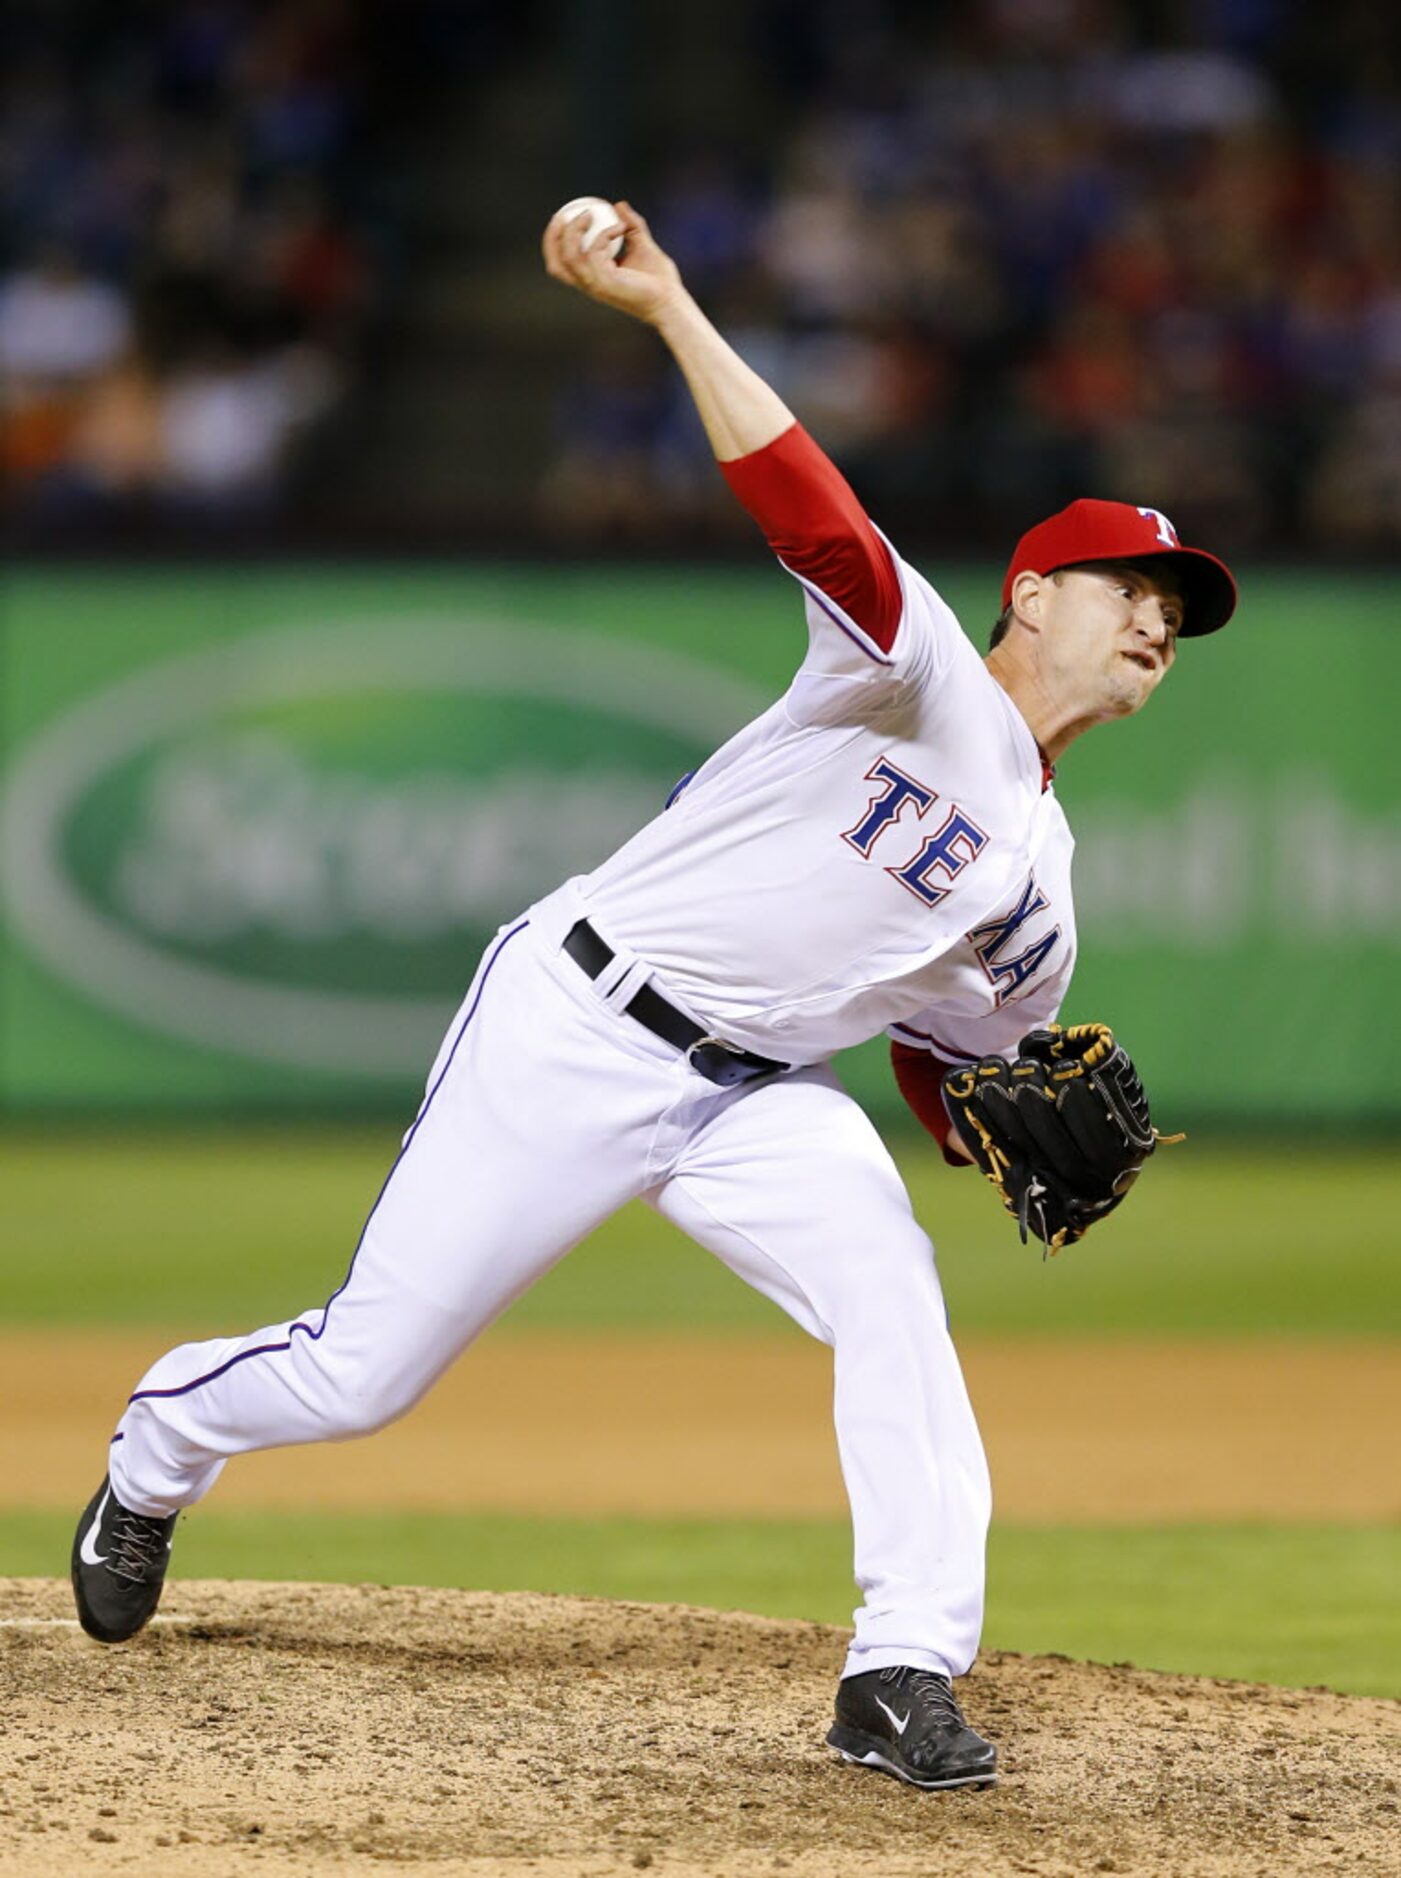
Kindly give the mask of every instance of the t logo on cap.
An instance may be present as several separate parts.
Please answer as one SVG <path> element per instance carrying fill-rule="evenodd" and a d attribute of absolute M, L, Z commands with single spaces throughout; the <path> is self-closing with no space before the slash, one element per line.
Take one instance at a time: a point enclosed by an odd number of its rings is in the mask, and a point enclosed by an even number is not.
<path fill-rule="evenodd" d="M 1140 505 L 1137 512 L 1147 519 L 1154 520 L 1157 525 L 1157 538 L 1168 548 L 1179 548 L 1179 539 L 1175 527 L 1162 511 L 1155 508 Z"/>

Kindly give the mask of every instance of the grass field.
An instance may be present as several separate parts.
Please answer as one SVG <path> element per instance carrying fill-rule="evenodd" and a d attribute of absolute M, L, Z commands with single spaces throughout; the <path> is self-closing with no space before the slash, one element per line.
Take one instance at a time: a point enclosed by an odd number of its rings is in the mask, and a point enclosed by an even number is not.
<path fill-rule="evenodd" d="M 1401 1334 L 1401 1266 L 1393 1254 L 1401 1175 L 1393 1156 L 1193 1148 L 1154 1167 L 1123 1214 L 1071 1254 L 1046 1263 L 1019 1246 L 980 1181 L 944 1171 L 914 1142 L 900 1152 L 919 1212 L 934 1232 L 956 1329 L 1005 1334 L 1365 1336 Z M 300 1132 L 226 1129 L 217 1133 L 100 1135 L 11 1132 L 0 1144 L 6 1241 L 0 1323 L 163 1325 L 182 1335 L 246 1328 L 287 1315 L 334 1290 L 396 1144 L 392 1128 Z M 1378 1694 L 1401 1694 L 1401 1525 L 995 1526 L 987 1639 L 992 1645 Z M 838 1522 L 610 1520 L 437 1515 L 273 1515 L 219 1510 L 217 1496 L 181 1530 L 181 1571 L 190 1576 L 296 1577 L 572 1591 L 615 1597 L 670 1599 L 842 1622 L 853 1605 L 846 1526 Z M 506 1329 L 685 1326 L 700 1335 L 776 1328 L 774 1310 L 640 1209 L 620 1216 L 516 1307 Z M 0 1572 L 53 1575 L 64 1567 L 67 1520 L 15 1506 L 0 1509 Z M 1359 1443 L 1383 1439 L 1375 1427 L 1358 1427 Z"/>
<path fill-rule="evenodd" d="M 1042 1262 L 1015 1234 L 975 1174 L 945 1169 L 929 1146 L 909 1140 L 899 1154 L 917 1212 L 934 1238 L 956 1328 L 1003 1333 L 1401 1335 L 1401 1263 L 1395 1256 L 1396 1221 L 1401 1215 L 1401 1163 L 1385 1153 L 1203 1148 L 1162 1155 L 1135 1191 L 1132 1204 L 1070 1255 Z M 15 1249 L 0 1277 L 0 1322 L 167 1324 L 184 1335 L 254 1327 L 322 1301 L 336 1288 L 398 1143 L 392 1126 L 332 1132 L 283 1128 L 105 1136 L 12 1131 L 0 1140 L 6 1239 Z M 527 1295 L 505 1320 L 510 1327 L 680 1324 L 713 1329 L 773 1328 L 780 1320 L 771 1306 L 645 1208 L 619 1214 Z"/>

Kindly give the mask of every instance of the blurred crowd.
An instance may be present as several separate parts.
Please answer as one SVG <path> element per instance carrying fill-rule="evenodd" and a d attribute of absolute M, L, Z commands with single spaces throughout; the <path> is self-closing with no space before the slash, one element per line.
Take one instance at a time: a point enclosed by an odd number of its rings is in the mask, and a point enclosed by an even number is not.
<path fill-rule="evenodd" d="M 1157 11 L 1118 0 L 987 0 L 976 6 L 871 9 L 858 27 L 843 9 L 779 4 L 763 8 L 764 53 L 787 98 L 789 127 L 771 156 L 747 169 L 719 144 L 695 150 L 650 188 L 648 218 L 709 310 L 850 471 L 874 511 L 903 526 L 984 543 L 1082 493 L 1151 502 L 1187 528 L 1236 545 L 1396 547 L 1401 541 L 1401 80 L 1389 12 L 1346 0 L 1210 0 Z M 562 530 L 657 534 L 706 514 L 715 496 L 680 388 L 647 344 L 607 335 L 559 412 L 560 454 L 545 487 L 545 511 Z"/>
<path fill-rule="evenodd" d="M 1147 501 L 1226 546 L 1394 550 L 1401 542 L 1401 88 L 1393 14 L 1370 0 L 1052 0 L 754 0 L 713 14 L 725 57 L 691 73 L 665 42 L 664 16 L 614 0 L 12 0 L 0 17 L 0 172 L 7 212 L 0 258 L 0 461 L 8 515 L 25 531 L 258 524 L 317 491 L 331 516 L 355 453 L 343 440 L 373 390 L 390 400 L 405 347 L 381 346 L 390 310 L 428 291 L 429 268 L 405 228 L 405 198 L 460 183 L 462 195 L 516 192 L 523 226 L 561 171 L 579 189 L 570 115 L 590 84 L 573 59 L 585 16 L 630 19 L 640 65 L 609 105 L 627 123 L 626 185 L 719 323 L 837 455 L 879 517 L 900 530 L 993 547 L 1014 527 L 1086 491 Z M 690 407 L 650 334 L 605 321 L 580 361 L 579 327 L 549 363 L 496 326 L 491 357 L 521 411 L 523 469 L 498 466 L 491 425 L 460 422 L 448 445 L 492 454 L 493 494 L 567 540 L 667 544 L 731 522 Z M 445 86 L 468 70 L 484 95 L 510 82 L 500 48 L 551 78 L 559 123 L 534 145 L 538 174 L 460 136 L 472 114 Z M 463 333 L 482 295 L 482 258 L 461 235 Z M 542 487 L 533 421 L 562 380 Z"/>
<path fill-rule="evenodd" d="M 191 0 L 110 6 L 98 0 L 12 0 L 0 29 L 0 165 L 7 205 L 0 293 L 0 455 L 10 516 L 56 526 L 112 519 L 226 524 L 257 517 L 275 507 L 294 457 L 353 386 L 394 256 L 393 219 L 379 195 L 371 151 L 374 60 L 363 9 L 345 0 Z"/>

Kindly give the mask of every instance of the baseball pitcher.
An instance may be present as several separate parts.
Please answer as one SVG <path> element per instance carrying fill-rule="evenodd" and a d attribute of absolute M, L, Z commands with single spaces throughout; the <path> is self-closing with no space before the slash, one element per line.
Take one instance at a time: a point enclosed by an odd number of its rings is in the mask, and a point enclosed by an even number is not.
<path fill-rule="evenodd" d="M 157 1607 L 177 1514 L 207 1493 L 231 1455 L 365 1434 L 404 1414 L 497 1314 L 609 1214 L 639 1195 L 834 1350 L 836 1429 L 863 1596 L 828 1738 L 842 1756 L 928 1789 L 992 1783 L 997 1751 L 966 1723 L 952 1689 L 979 1647 L 989 1489 L 983 1450 L 948 1327 L 933 1251 L 879 1135 L 827 1066 L 834 1051 L 886 1031 L 901 1089 L 952 1163 L 979 1166 L 1020 1226 L 1053 1249 L 1070 1244 L 1121 1200 L 1157 1140 L 1134 1067 L 1104 1025 L 1056 1026 L 1075 956 L 1070 833 L 1053 788 L 1053 765 L 1079 735 L 1141 709 L 1172 669 L 1181 639 L 1215 632 L 1236 605 L 1232 575 L 1149 506 L 1082 500 L 1025 534 L 1010 560 L 991 651 L 980 655 L 936 590 L 887 543 L 832 463 L 706 319 L 641 217 L 624 201 L 599 242 L 563 212 L 544 233 L 545 268 L 555 280 L 654 328 L 683 371 L 724 476 L 801 592 L 808 636 L 789 689 L 704 763 L 668 807 L 592 873 L 572 879 L 503 927 L 486 953 L 430 1071 L 422 1104 L 368 1219 L 344 1281 L 328 1303 L 251 1334 L 176 1347 L 144 1375 L 117 1423 L 106 1476 L 78 1525 L 71 1569 L 83 1627 L 106 1642 L 131 1637 Z"/>

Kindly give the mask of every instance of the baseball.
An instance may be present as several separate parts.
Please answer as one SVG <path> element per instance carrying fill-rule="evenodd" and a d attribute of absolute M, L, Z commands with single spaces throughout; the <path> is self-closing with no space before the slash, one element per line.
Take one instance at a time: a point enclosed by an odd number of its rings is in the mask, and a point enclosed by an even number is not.
<path fill-rule="evenodd" d="M 590 249 L 595 239 L 606 228 L 616 223 L 618 219 L 614 206 L 605 199 L 595 196 L 579 196 L 564 204 L 556 213 L 556 217 L 570 222 L 587 217 L 587 224 L 583 232 L 582 247 L 586 252 Z M 616 236 L 607 245 L 607 259 L 617 259 L 624 245 L 624 237 Z"/>

